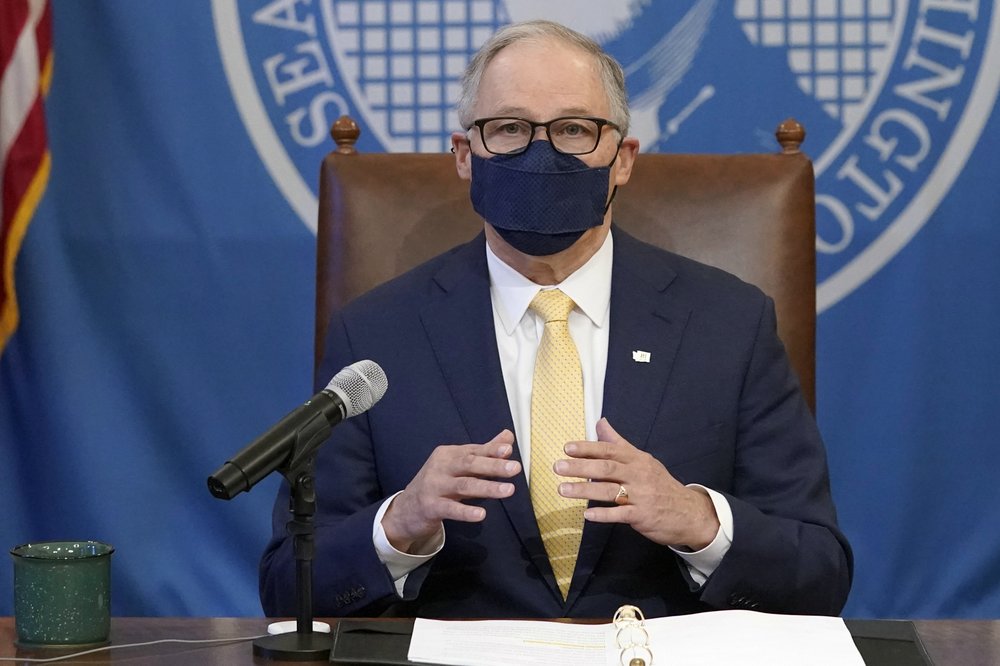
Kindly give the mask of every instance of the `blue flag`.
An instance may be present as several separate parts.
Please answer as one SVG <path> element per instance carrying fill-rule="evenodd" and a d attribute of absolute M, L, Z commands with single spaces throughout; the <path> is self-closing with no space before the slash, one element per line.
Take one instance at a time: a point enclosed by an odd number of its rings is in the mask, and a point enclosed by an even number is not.
<path fill-rule="evenodd" d="M 230 504 L 214 500 L 204 487 L 207 474 L 311 394 L 317 176 L 333 119 L 348 113 L 361 124 L 360 151 L 446 152 L 450 132 L 460 129 L 454 110 L 459 78 L 472 53 L 501 24 L 539 17 L 560 21 L 598 40 L 625 68 L 635 134 L 644 150 L 666 152 L 770 152 L 778 149 L 773 129 L 791 115 L 808 130 L 803 148 L 814 160 L 817 192 L 818 408 L 840 520 L 857 554 L 854 588 L 844 615 L 859 617 L 995 617 L 1000 615 L 1000 506 L 993 477 L 1000 466 L 1000 344 L 1000 261 L 999 115 L 995 111 L 1000 75 L 1000 2 L 909 3 L 902 0 L 756 1 L 463 1 L 225 0 L 156 3 L 52 1 L 55 65 L 46 110 L 52 172 L 15 266 L 21 319 L 0 360 L 0 545 L 50 539 L 98 539 L 115 545 L 113 613 L 117 615 L 259 615 L 256 562 L 270 533 L 270 510 L 279 480 L 270 478 Z M 0 615 L 11 614 L 10 571 L 0 567 Z"/>

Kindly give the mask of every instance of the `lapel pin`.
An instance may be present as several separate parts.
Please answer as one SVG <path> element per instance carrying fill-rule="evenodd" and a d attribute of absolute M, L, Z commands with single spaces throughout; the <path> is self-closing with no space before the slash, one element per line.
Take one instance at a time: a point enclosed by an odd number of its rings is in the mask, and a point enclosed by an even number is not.
<path fill-rule="evenodd" d="M 632 355 L 633 361 L 639 363 L 649 363 L 651 359 L 651 353 L 647 351 L 637 350 L 633 350 Z"/>

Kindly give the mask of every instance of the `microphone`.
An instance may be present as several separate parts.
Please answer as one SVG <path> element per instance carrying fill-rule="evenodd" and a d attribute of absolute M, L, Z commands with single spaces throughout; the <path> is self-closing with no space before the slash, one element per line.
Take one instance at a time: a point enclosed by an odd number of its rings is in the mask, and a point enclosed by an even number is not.
<path fill-rule="evenodd" d="M 328 437 L 333 427 L 343 420 L 365 412 L 382 398 L 388 386 L 386 375 L 378 364 L 370 360 L 362 360 L 345 367 L 332 378 L 327 387 L 287 415 L 274 426 L 230 459 L 207 480 L 209 491 L 217 498 L 230 499 L 241 492 L 247 491 L 276 469 L 287 464 L 286 470 L 292 467 L 293 458 L 301 459 Z M 305 443 L 304 450 L 295 451 L 298 441 Z"/>

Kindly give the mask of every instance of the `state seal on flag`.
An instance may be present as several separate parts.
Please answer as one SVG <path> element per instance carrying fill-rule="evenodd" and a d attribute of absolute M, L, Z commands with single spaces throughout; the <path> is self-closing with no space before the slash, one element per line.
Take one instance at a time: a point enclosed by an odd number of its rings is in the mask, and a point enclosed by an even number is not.
<path fill-rule="evenodd" d="M 820 312 L 843 299 L 886 264 L 927 223 L 961 171 L 993 108 L 1000 82 L 1000 1 L 950 0 L 757 0 L 669 2 L 654 0 L 567 0 L 542 3 L 522 0 L 212 0 L 215 30 L 229 85 L 249 135 L 270 175 L 302 222 L 315 232 L 317 201 L 316 167 L 331 148 L 327 132 L 333 119 L 348 113 L 363 127 L 359 151 L 445 152 L 451 131 L 461 129 L 453 109 L 465 64 L 491 33 L 509 22 L 538 18 L 553 19 L 593 37 L 625 67 L 633 121 L 632 131 L 646 150 L 665 152 L 745 152 L 775 150 L 773 126 L 791 114 L 807 128 L 806 152 L 812 156 L 816 170 L 818 302 Z"/>

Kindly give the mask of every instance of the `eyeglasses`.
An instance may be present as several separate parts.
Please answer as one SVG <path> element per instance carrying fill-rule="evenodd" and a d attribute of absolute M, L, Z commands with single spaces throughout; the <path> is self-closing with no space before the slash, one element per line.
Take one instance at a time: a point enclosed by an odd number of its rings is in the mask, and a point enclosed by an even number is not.
<path fill-rule="evenodd" d="M 501 155 L 517 154 L 526 151 L 533 139 L 537 128 L 543 127 L 552 146 L 557 152 L 573 155 L 587 154 L 596 150 L 600 142 L 604 128 L 609 127 L 620 132 L 620 128 L 614 123 L 605 119 L 590 117 L 561 117 L 542 123 L 514 117 L 496 117 L 475 120 L 472 125 L 478 128 L 485 149 L 491 153 Z"/>

